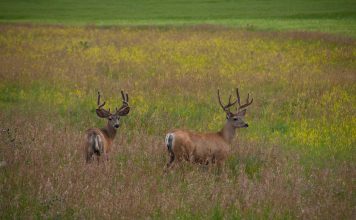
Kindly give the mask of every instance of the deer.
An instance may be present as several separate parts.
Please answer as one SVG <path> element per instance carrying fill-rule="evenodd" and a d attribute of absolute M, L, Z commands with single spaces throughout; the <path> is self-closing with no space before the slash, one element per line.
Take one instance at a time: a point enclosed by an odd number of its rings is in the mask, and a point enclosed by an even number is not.
<path fill-rule="evenodd" d="M 230 151 L 230 146 L 236 133 L 236 129 L 241 128 L 247 128 L 249 124 L 244 121 L 244 117 L 248 106 L 252 104 L 253 98 L 250 101 L 249 93 L 247 97 L 246 103 L 241 105 L 241 102 L 238 88 L 236 88 L 237 99 L 231 103 L 231 95 L 230 95 L 228 104 L 224 105 L 223 104 L 220 97 L 220 90 L 217 91 L 219 104 L 226 114 L 226 121 L 224 126 L 220 131 L 213 133 L 203 133 L 193 132 L 181 129 L 174 130 L 166 135 L 165 142 L 169 155 L 169 161 L 164 170 L 167 171 L 178 161 L 179 162 L 183 160 L 193 163 L 206 164 L 204 165 L 212 164 L 216 164 L 220 170 Z M 236 112 L 231 112 L 230 108 L 236 104 L 237 102 Z"/>
<path fill-rule="evenodd" d="M 87 163 L 92 161 L 93 156 L 97 157 L 98 162 L 100 161 L 100 157 L 104 157 L 108 162 L 109 158 L 108 154 L 111 150 L 111 147 L 116 135 L 117 130 L 120 126 L 120 118 L 127 115 L 130 111 L 129 101 L 128 94 L 121 91 L 122 101 L 122 106 L 113 113 L 110 112 L 110 108 L 107 110 L 103 108 L 106 102 L 100 103 L 100 92 L 98 92 L 97 105 L 96 113 L 99 118 L 107 119 L 107 123 L 105 127 L 100 129 L 98 128 L 92 128 L 88 129 L 85 133 L 84 150 L 85 158 Z"/>

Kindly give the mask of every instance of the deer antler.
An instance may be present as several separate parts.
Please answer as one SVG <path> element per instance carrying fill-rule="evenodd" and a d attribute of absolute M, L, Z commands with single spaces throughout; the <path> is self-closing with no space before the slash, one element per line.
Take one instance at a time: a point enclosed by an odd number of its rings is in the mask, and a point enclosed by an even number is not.
<path fill-rule="evenodd" d="M 98 95 L 97 104 L 98 106 L 96 110 L 97 115 L 102 118 L 106 118 L 110 116 L 111 115 L 110 110 L 111 109 L 107 110 L 102 107 L 106 104 L 105 100 L 101 105 L 100 102 L 100 93 L 98 90 Z"/>
<path fill-rule="evenodd" d="M 119 109 L 119 111 L 116 107 L 116 113 L 114 113 L 120 116 L 124 116 L 128 114 L 130 110 L 129 103 L 128 104 L 129 100 L 127 92 L 126 95 L 121 89 L 122 101 L 123 104 L 122 105 Z"/>
<path fill-rule="evenodd" d="M 231 97 L 232 97 L 230 94 L 229 98 L 229 102 L 228 104 L 224 106 L 222 103 L 220 96 L 220 93 L 218 88 L 218 98 L 220 106 L 221 106 L 226 113 L 231 113 L 229 109 L 229 108 L 235 104 L 237 104 L 235 103 L 239 100 L 235 100 L 232 104 L 231 101 Z"/>
<path fill-rule="evenodd" d="M 105 101 L 101 104 L 100 103 L 100 93 L 98 90 L 98 96 L 97 101 L 98 109 L 99 109 L 105 105 L 106 104 Z"/>
<path fill-rule="evenodd" d="M 239 107 L 238 105 L 237 109 L 238 111 L 243 110 L 241 109 L 245 108 L 251 104 L 252 104 L 253 101 L 253 97 L 250 102 L 249 100 L 249 92 L 246 100 L 246 103 L 242 105 L 241 106 L 240 99 L 238 88 L 236 88 L 237 99 Z"/>

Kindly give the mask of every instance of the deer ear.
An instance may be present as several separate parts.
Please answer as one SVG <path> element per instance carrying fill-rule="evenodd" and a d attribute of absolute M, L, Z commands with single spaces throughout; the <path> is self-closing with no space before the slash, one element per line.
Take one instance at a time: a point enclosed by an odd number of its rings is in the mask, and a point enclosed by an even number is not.
<path fill-rule="evenodd" d="M 227 112 L 226 115 L 226 119 L 228 119 L 234 116 L 231 112 Z"/>
<path fill-rule="evenodd" d="M 118 115 L 120 116 L 124 116 L 128 114 L 130 112 L 130 108 L 131 107 L 127 106 L 123 108 L 118 111 Z"/>
<path fill-rule="evenodd" d="M 107 111 L 103 109 L 96 109 L 97 116 L 101 118 L 106 118 L 110 116 L 110 113 Z"/>
<path fill-rule="evenodd" d="M 245 116 L 246 112 L 246 109 L 243 110 L 238 112 L 237 115 L 240 116 Z"/>

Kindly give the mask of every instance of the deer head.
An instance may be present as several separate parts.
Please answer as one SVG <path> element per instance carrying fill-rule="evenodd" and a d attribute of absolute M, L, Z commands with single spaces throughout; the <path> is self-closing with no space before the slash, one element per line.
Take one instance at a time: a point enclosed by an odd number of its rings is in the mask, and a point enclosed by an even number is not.
<path fill-rule="evenodd" d="M 236 88 L 236 92 L 237 98 L 234 102 L 230 102 L 232 97 L 230 94 L 229 98 L 229 102 L 227 105 L 223 105 L 220 97 L 220 93 L 218 89 L 218 97 L 219 103 L 222 108 L 225 112 L 226 114 L 227 122 L 231 124 L 234 128 L 237 128 L 248 127 L 248 124 L 244 121 L 244 117 L 246 113 L 246 107 L 253 103 L 253 99 L 249 100 L 249 93 L 248 95 L 245 104 L 241 105 L 240 100 L 240 98 L 238 88 Z M 230 111 L 230 106 L 231 108 L 234 104 L 238 103 L 238 105 L 236 109 L 236 112 L 234 113 Z"/>
<path fill-rule="evenodd" d="M 100 104 L 100 92 L 98 92 L 98 96 L 97 103 L 98 106 L 96 110 L 97 116 L 101 118 L 105 118 L 108 119 L 108 124 L 112 127 L 116 129 L 118 129 L 120 126 L 120 118 L 121 116 L 125 116 L 129 113 L 130 109 L 128 102 L 128 94 L 121 91 L 122 99 L 122 105 L 118 110 L 117 107 L 115 113 L 111 113 L 110 110 L 110 108 L 107 110 L 102 107 L 107 103 L 103 102 L 104 103 Z"/>

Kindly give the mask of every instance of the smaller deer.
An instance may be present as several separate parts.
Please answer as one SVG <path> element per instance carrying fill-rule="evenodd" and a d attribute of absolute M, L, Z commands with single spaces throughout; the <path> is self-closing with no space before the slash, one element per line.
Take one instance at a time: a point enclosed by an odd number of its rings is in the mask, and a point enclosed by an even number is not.
<path fill-rule="evenodd" d="M 117 108 L 114 114 L 110 113 L 110 108 L 107 110 L 103 108 L 106 102 L 100 103 L 100 92 L 98 92 L 97 106 L 96 112 L 97 116 L 101 118 L 107 118 L 107 123 L 106 127 L 100 129 L 98 128 L 92 128 L 88 129 L 85 133 L 85 138 L 84 147 L 86 162 L 89 163 L 92 159 L 95 154 L 99 163 L 99 161 L 102 154 L 107 161 L 109 159 L 108 154 L 111 150 L 111 146 L 116 135 L 117 130 L 120 126 L 120 117 L 125 116 L 129 113 L 130 109 L 128 101 L 128 94 L 121 91 L 123 105 L 118 109 Z"/>
<path fill-rule="evenodd" d="M 253 103 L 253 99 L 249 100 L 249 95 L 247 96 L 246 103 L 241 105 L 238 89 L 236 88 L 237 99 L 231 103 L 232 96 L 230 95 L 228 104 L 224 105 L 223 106 L 218 89 L 218 99 L 219 103 L 226 115 L 226 121 L 224 127 L 219 132 L 211 133 L 200 133 L 177 129 L 167 134 L 165 142 L 170 158 L 170 159 L 166 166 L 166 171 L 177 161 L 186 160 L 195 163 L 208 164 L 210 163 L 217 164 L 220 168 L 230 151 L 230 145 L 235 135 L 236 128 L 245 128 L 249 126 L 244 120 L 247 107 Z M 235 112 L 231 112 L 230 108 L 236 104 L 237 102 L 238 104 Z"/>

